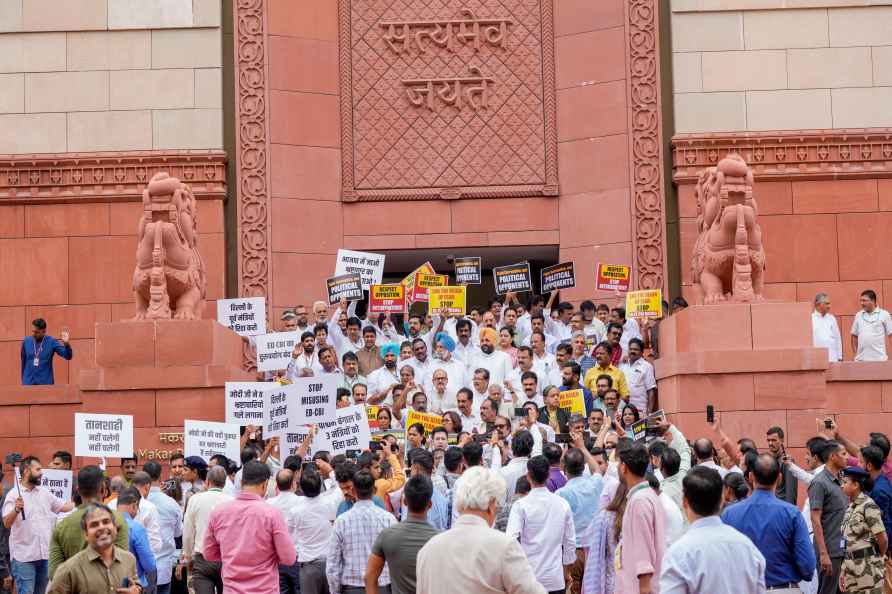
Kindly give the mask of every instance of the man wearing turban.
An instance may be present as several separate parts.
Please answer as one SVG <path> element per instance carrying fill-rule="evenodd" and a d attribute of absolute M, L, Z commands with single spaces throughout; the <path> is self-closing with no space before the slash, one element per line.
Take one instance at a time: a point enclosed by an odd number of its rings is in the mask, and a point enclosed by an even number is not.
<path fill-rule="evenodd" d="M 453 356 L 456 346 L 455 340 L 446 332 L 439 332 L 435 338 L 435 348 L 434 352 L 435 358 L 431 365 L 431 369 L 425 384 L 425 391 L 430 395 L 436 392 L 434 384 L 434 375 L 437 370 L 443 370 L 447 376 L 446 396 L 443 405 L 444 410 L 456 407 L 455 394 L 463 387 L 467 387 L 468 380 L 466 376 L 465 365 Z"/>
<path fill-rule="evenodd" d="M 368 392 L 367 403 L 372 404 L 392 404 L 392 388 L 401 383 L 397 368 L 397 363 L 399 355 L 399 345 L 395 343 L 386 343 L 381 345 L 380 352 L 384 365 L 371 373 L 368 377 Z"/>
<path fill-rule="evenodd" d="M 502 351 L 496 350 L 498 336 L 497 331 L 491 328 L 485 327 L 480 330 L 480 350 L 472 355 L 469 367 L 471 374 L 478 369 L 485 369 L 489 372 L 490 380 L 490 385 L 496 384 L 502 386 L 512 369 L 512 363 L 509 355 Z"/>

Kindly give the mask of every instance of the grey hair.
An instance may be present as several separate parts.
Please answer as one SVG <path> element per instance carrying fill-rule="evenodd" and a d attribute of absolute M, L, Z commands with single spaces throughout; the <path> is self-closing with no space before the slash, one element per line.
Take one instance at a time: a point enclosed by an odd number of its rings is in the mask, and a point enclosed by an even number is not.
<path fill-rule="evenodd" d="M 814 299 L 814 304 L 817 305 L 826 301 L 829 300 L 829 295 L 825 293 L 821 292 L 822 293 L 817 293 Z"/>
<path fill-rule="evenodd" d="M 497 505 L 501 505 L 506 494 L 506 484 L 504 479 L 497 473 L 487 468 L 480 466 L 475 466 L 465 471 L 456 485 L 455 504 L 459 511 L 464 510 L 487 511 L 492 501 L 496 501 Z"/>
<path fill-rule="evenodd" d="M 208 470 L 206 478 L 207 482 L 214 487 L 221 488 L 225 486 L 227 477 L 226 470 L 221 466 L 214 466 Z"/>

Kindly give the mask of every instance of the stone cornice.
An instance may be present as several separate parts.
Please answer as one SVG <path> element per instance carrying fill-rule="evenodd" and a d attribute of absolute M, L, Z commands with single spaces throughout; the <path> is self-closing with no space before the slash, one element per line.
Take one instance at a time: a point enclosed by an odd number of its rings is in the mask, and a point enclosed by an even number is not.
<path fill-rule="evenodd" d="M 673 179 L 678 184 L 690 184 L 695 182 L 700 171 L 715 164 L 729 152 L 738 152 L 752 169 L 757 179 L 776 180 L 837 179 L 892 177 L 892 128 L 808 130 L 675 135 L 672 140 L 673 166 Z"/>
<path fill-rule="evenodd" d="M 156 172 L 165 171 L 189 185 L 198 199 L 224 199 L 226 195 L 226 154 L 218 150 L 201 151 L 145 151 L 12 155 L 0 155 L 0 204 L 21 204 L 139 200 L 147 183 Z"/>

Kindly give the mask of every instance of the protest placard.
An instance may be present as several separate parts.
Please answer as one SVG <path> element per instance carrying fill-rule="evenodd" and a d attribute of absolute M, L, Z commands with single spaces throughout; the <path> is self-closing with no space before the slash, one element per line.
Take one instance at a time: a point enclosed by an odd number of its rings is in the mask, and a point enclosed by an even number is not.
<path fill-rule="evenodd" d="M 429 311 L 439 313 L 445 309 L 447 314 L 464 316 L 466 312 L 466 304 L 467 286 L 437 286 L 429 288 Z"/>
<path fill-rule="evenodd" d="M 225 389 L 225 422 L 241 426 L 254 425 L 259 426 L 264 424 L 264 390 L 270 387 L 270 382 L 225 382 Z"/>
<path fill-rule="evenodd" d="M 516 264 L 494 268 L 493 272 L 495 288 L 495 292 L 500 295 L 510 292 L 519 292 L 532 291 L 532 287 L 530 271 L 530 266 L 528 262 L 522 262 Z"/>
<path fill-rule="evenodd" d="M 295 378 L 292 383 L 284 385 L 272 385 L 265 390 L 264 431 L 265 436 L 272 436 L 294 431 L 298 427 L 319 423 L 323 420 L 334 418 L 336 407 L 336 393 L 339 381 L 333 376 L 329 376 Z"/>
<path fill-rule="evenodd" d="M 631 270 L 630 266 L 598 263 L 596 288 L 600 290 L 617 291 L 624 292 L 628 291 L 630 284 L 630 278 Z"/>
<path fill-rule="evenodd" d="M 390 436 L 398 440 L 405 440 L 405 431 L 401 429 L 399 430 L 389 430 L 385 431 L 380 429 L 372 430 L 371 437 L 372 441 L 379 441 L 383 440 L 385 436 Z"/>
<path fill-rule="evenodd" d="M 448 276 L 434 274 L 420 273 L 415 275 L 415 282 L 413 286 L 411 300 L 414 302 L 429 302 L 429 288 L 437 286 L 445 286 L 448 282 Z"/>
<path fill-rule="evenodd" d="M 384 268 L 385 256 L 381 254 L 340 249 L 337 253 L 336 265 L 334 275 L 338 276 L 356 273 L 360 275 L 362 289 L 368 290 L 372 284 L 381 284 Z"/>
<path fill-rule="evenodd" d="M 362 300 L 364 296 L 361 281 L 361 275 L 354 273 L 344 275 L 331 277 L 326 280 L 329 304 L 337 304 L 341 299 L 345 299 L 349 301 L 357 301 Z"/>
<path fill-rule="evenodd" d="M 101 414 L 90 413 L 75 413 L 75 456 L 115 458 L 126 457 L 133 457 L 133 417 L 129 415 Z"/>
<path fill-rule="evenodd" d="M 264 297 L 255 297 L 251 298 L 223 299 L 217 301 L 217 322 L 229 328 L 241 336 L 254 336 L 266 334 L 266 305 Z"/>
<path fill-rule="evenodd" d="M 586 414 L 584 396 L 583 390 L 579 389 L 574 390 L 568 390 L 560 392 L 559 407 L 564 409 L 571 414 L 579 414 L 584 417 Z"/>
<path fill-rule="evenodd" d="M 429 261 L 428 261 L 417 268 L 411 273 L 401 280 L 400 284 L 404 286 L 410 292 L 415 283 L 415 276 L 420 273 L 435 274 L 435 271 Z"/>
<path fill-rule="evenodd" d="M 480 285 L 482 282 L 481 257 L 456 257 L 454 260 L 454 271 L 456 280 L 456 284 L 465 285 Z"/>
<path fill-rule="evenodd" d="M 328 451 L 333 455 L 344 454 L 349 450 L 362 450 L 368 448 L 371 437 L 365 405 L 353 405 L 336 410 L 336 415 L 330 419 L 317 424 L 318 432 L 313 442 L 313 448 L 317 451 L 323 450 Z"/>
<path fill-rule="evenodd" d="M 429 434 L 434 428 L 442 426 L 442 415 L 430 413 L 423 413 L 412 410 L 409 410 L 407 414 L 406 427 L 407 429 L 416 423 L 420 423 L 424 426 L 425 434 Z"/>
<path fill-rule="evenodd" d="M 378 413 L 381 407 L 377 405 L 366 405 L 366 411 L 370 429 L 374 432 L 378 427 L 378 423 L 377 419 Z"/>
<path fill-rule="evenodd" d="M 626 294 L 626 316 L 631 317 L 658 318 L 662 317 L 662 298 L 660 289 L 647 290 L 631 291 Z"/>
<path fill-rule="evenodd" d="M 368 314 L 383 314 L 403 313 L 406 309 L 405 300 L 405 287 L 399 284 L 391 284 L 381 285 L 377 284 L 371 286 L 369 299 L 368 310 Z"/>
<path fill-rule="evenodd" d="M 557 290 L 571 288 L 575 287 L 575 274 L 573 262 L 566 262 L 545 268 L 541 270 L 541 290 L 542 294 Z"/>
<path fill-rule="evenodd" d="M 41 486 L 51 492 L 57 497 L 65 501 L 70 501 L 72 496 L 73 474 L 72 470 L 67 470 L 43 468 L 41 472 Z"/>
<path fill-rule="evenodd" d="M 279 435 L 279 442 L 280 456 L 284 459 L 295 454 L 297 450 L 305 440 L 310 430 L 310 427 L 297 427 L 291 431 Z M 307 450 L 307 456 L 310 456 L 312 452 L 312 445 Z"/>
<path fill-rule="evenodd" d="M 184 456 L 198 456 L 208 462 L 213 455 L 221 454 L 237 463 L 240 459 L 240 429 L 238 425 L 226 423 L 194 420 L 184 420 Z"/>
<path fill-rule="evenodd" d="M 294 348 L 300 341 L 300 332 L 276 332 L 259 336 L 255 339 L 257 368 L 260 372 L 281 370 L 286 369 L 291 360 Z"/>

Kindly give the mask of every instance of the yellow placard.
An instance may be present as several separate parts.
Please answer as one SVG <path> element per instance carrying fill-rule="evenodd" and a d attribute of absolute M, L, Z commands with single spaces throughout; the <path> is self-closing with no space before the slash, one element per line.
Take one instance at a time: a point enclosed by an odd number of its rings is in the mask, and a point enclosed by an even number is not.
<path fill-rule="evenodd" d="M 416 423 L 420 423 L 424 426 L 425 434 L 429 434 L 434 428 L 442 426 L 442 416 L 437 414 L 417 412 L 413 410 L 409 410 L 407 414 L 406 429 L 407 429 Z"/>
<path fill-rule="evenodd" d="M 431 286 L 429 293 L 429 312 L 441 312 L 445 307 L 446 313 L 453 315 L 465 315 L 466 311 L 466 302 L 467 286 Z"/>
<path fill-rule="evenodd" d="M 421 273 L 432 274 L 436 273 L 429 261 L 428 261 L 414 270 L 414 271 L 405 277 L 405 278 L 399 283 L 405 287 L 413 287 L 415 282 L 415 275 Z"/>
<path fill-rule="evenodd" d="M 442 275 L 422 273 L 418 273 L 415 277 L 415 284 L 414 284 L 411 297 L 413 302 L 428 302 L 429 298 L 429 288 L 437 286 L 445 286 L 448 282 L 448 275 Z"/>
<path fill-rule="evenodd" d="M 661 318 L 663 314 L 662 311 L 662 297 L 660 288 L 651 290 L 630 291 L 626 296 L 626 316 L 631 317 Z"/>
<path fill-rule="evenodd" d="M 560 392 L 559 407 L 564 409 L 571 414 L 579 414 L 583 416 L 586 414 L 583 390 L 579 389 Z"/>

